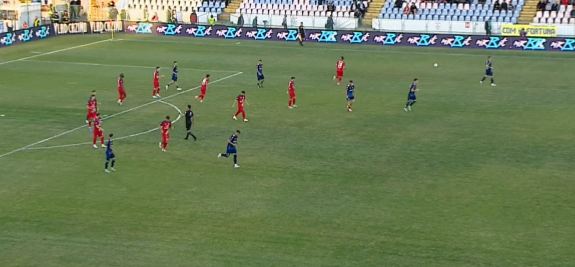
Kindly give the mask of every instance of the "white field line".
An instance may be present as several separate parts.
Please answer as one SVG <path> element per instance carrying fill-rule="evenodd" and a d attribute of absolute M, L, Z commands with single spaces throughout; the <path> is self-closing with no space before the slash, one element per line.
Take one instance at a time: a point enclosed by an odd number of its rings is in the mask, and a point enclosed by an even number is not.
<path fill-rule="evenodd" d="M 105 39 L 107 40 L 102 40 L 89 43 L 81 45 L 74 46 L 62 49 L 37 54 L 30 56 L 8 61 L 0 62 L 0 65 L 3 65 L 15 62 L 23 61 L 47 55 L 58 53 L 75 49 L 93 45 L 105 42 L 111 41 L 111 39 Z"/>
<path fill-rule="evenodd" d="M 156 67 L 154 66 L 128 65 L 116 64 L 110 64 L 94 63 L 84 62 L 62 61 L 39 60 L 22 60 L 20 61 L 31 62 L 47 63 L 56 64 L 71 64 L 75 65 L 94 66 L 111 67 L 134 68 L 138 68 L 153 69 Z M 212 69 L 190 68 L 180 68 L 178 69 L 185 70 L 194 70 L 198 71 L 217 72 L 236 72 L 238 71 L 232 70 L 218 70 Z"/>
<path fill-rule="evenodd" d="M 60 148 L 71 147 L 87 145 L 93 144 L 90 142 L 84 142 L 82 143 L 69 144 L 61 145 L 50 146 L 40 147 L 32 147 L 25 149 L 28 150 L 42 150 Z M 121 140 L 130 138 L 135 137 L 146 134 L 156 131 L 160 128 L 159 127 L 155 127 L 155 128 L 141 132 L 129 135 L 116 138 L 112 139 L 115 140 Z M 177 117 L 172 123 L 176 123 L 181 118 L 182 114 L 182 112 L 178 107 L 171 103 L 160 100 L 159 103 L 162 103 L 168 105 L 172 107 L 178 112 L 178 116 Z"/>
<path fill-rule="evenodd" d="M 347 51 L 365 53 L 376 53 L 380 54 L 384 53 L 395 54 L 402 54 L 431 55 L 435 52 L 425 51 L 416 51 L 412 50 L 406 51 L 395 50 L 394 47 L 415 48 L 419 47 L 400 46 L 372 45 L 366 45 L 365 48 L 374 47 L 384 48 L 382 50 L 372 49 L 363 49 L 344 47 L 338 48 L 335 46 L 331 47 L 325 46 L 318 46 L 318 49 L 330 51 L 340 51 L 345 52 Z M 530 59 L 542 59 L 555 61 L 566 60 L 573 60 L 573 57 L 547 57 L 543 55 L 542 56 L 526 53 L 520 55 L 506 54 L 508 52 L 514 52 L 510 50 L 497 50 L 503 52 L 496 54 L 492 54 L 497 57 L 519 58 Z M 488 54 L 458 53 L 450 51 L 445 53 L 436 53 L 435 56 L 478 57 L 486 57 Z M 140 42 L 163 43 L 182 43 L 186 41 L 173 40 L 143 39 L 121 39 L 126 42 Z M 262 43 L 258 44 L 258 42 L 252 42 L 252 40 L 243 40 L 247 42 L 242 42 L 242 46 L 249 47 L 257 49 L 267 47 Z M 296 49 L 301 50 L 300 46 L 278 46 L 277 49 Z M 229 47 L 231 44 L 210 43 L 209 46 L 222 46 Z M 474 51 L 491 53 L 494 50 L 487 50 L 475 49 L 471 50 L 467 49 L 466 51 Z M 533 51 L 523 51 L 526 52 L 535 52 Z M 190 42 L 189 38 L 185 40 Z M 276 42 L 282 44 L 285 42 Z M 268 43 L 275 43 L 273 42 L 265 42 Z"/>
<path fill-rule="evenodd" d="M 11 151 L 0 155 L 0 158 L 10 155 L 23 150 L 26 150 L 36 145 L 41 144 L 61 136 L 75 131 L 88 126 L 84 124 L 84 125 L 68 130 L 53 136 L 30 144 Z M 157 99 L 159 100 L 154 100 L 144 104 L 113 114 L 103 119 L 105 120 L 111 118 L 145 107 L 154 103 L 162 101 L 162 99 Z M 242 74 L 244 72 L 237 72 L 235 73 L 215 80 L 211 82 L 212 84 L 226 80 Z M 201 86 L 196 86 L 196 87 L 181 91 L 177 93 L 163 98 L 164 99 L 169 99 L 188 92 L 198 89 Z"/>

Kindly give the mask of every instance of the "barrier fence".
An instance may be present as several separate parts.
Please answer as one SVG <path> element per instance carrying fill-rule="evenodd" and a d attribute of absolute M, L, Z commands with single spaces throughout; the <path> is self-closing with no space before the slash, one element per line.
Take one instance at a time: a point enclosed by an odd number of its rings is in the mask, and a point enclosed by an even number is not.
<path fill-rule="evenodd" d="M 306 31 L 306 42 L 312 42 L 330 44 L 376 45 L 389 46 L 440 47 L 457 49 L 468 48 L 500 50 L 525 50 L 575 52 L 575 38 L 512 37 L 500 36 L 489 36 L 446 34 L 399 33 L 364 31 L 333 31 L 312 29 Z M 43 39 L 57 35 L 78 34 L 78 33 L 93 34 L 115 31 L 119 31 L 131 34 L 140 34 L 166 36 L 180 36 L 188 38 L 208 38 L 242 40 L 273 41 L 293 42 L 297 41 L 297 29 L 291 29 L 238 27 L 179 24 L 158 24 L 142 22 L 88 22 L 68 24 L 56 24 L 8 33 L 0 34 L 0 47 L 12 46 L 21 43 Z"/>

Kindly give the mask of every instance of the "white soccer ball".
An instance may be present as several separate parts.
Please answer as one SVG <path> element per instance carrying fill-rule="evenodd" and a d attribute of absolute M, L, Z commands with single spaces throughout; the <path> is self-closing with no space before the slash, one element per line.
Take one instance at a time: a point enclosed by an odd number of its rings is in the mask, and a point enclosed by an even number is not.
<path fill-rule="evenodd" d="M 438 64 L 436 63 L 433 64 L 434 67 L 438 67 Z"/>

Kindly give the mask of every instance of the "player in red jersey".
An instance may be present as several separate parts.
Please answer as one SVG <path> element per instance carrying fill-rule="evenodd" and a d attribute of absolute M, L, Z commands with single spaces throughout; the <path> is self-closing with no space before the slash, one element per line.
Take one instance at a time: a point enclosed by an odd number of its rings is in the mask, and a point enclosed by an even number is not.
<path fill-rule="evenodd" d="M 291 79 L 289 83 L 288 90 L 287 92 L 289 96 L 288 107 L 289 108 L 291 109 L 297 107 L 296 102 L 295 82 L 295 77 L 291 77 Z"/>
<path fill-rule="evenodd" d="M 102 127 L 101 126 L 101 118 L 99 113 L 97 113 L 95 118 L 93 121 L 93 131 L 92 129 L 93 135 L 93 146 L 94 148 L 98 148 L 98 146 L 96 144 L 97 140 L 100 139 L 101 147 L 106 147 L 104 143 L 104 131 Z"/>
<path fill-rule="evenodd" d="M 346 66 L 343 55 L 337 62 L 336 65 L 336 75 L 332 78 L 335 80 L 337 80 L 337 85 L 340 85 L 344 74 L 344 71 Z"/>
<path fill-rule="evenodd" d="M 162 138 L 161 143 L 160 141 L 159 146 L 163 152 L 166 152 L 169 140 L 169 131 L 172 127 L 172 123 L 170 120 L 170 116 L 166 116 L 166 118 L 165 120 L 161 122 L 160 127 Z"/>
<path fill-rule="evenodd" d="M 158 65 L 155 69 L 153 76 L 153 88 L 152 97 L 155 98 L 159 98 L 160 96 L 160 81 L 159 83 L 160 75 L 160 68 Z"/>
<path fill-rule="evenodd" d="M 92 126 L 92 122 L 97 116 L 98 106 L 96 96 L 96 92 L 97 91 L 93 90 L 89 99 L 87 103 L 87 110 L 86 123 L 88 124 L 88 128 Z"/>
<path fill-rule="evenodd" d="M 236 100 L 237 104 L 237 111 L 233 117 L 234 120 L 237 120 L 237 115 L 242 114 L 243 120 L 245 122 L 249 121 L 248 120 L 246 117 L 246 113 L 244 108 L 244 104 L 247 104 L 246 95 L 245 91 L 241 91 L 241 94 L 237 96 Z M 235 101 L 234 104 L 232 107 L 235 105 Z"/>
<path fill-rule="evenodd" d="M 127 96 L 124 85 L 124 74 L 122 73 L 120 73 L 117 83 L 118 96 L 118 100 L 117 101 L 119 105 L 122 105 L 124 102 Z"/>
<path fill-rule="evenodd" d="M 198 99 L 202 104 L 205 98 L 206 93 L 209 82 L 210 75 L 208 74 L 207 73 L 205 77 L 202 81 L 200 90 L 200 94 L 195 97 L 197 99 Z"/>

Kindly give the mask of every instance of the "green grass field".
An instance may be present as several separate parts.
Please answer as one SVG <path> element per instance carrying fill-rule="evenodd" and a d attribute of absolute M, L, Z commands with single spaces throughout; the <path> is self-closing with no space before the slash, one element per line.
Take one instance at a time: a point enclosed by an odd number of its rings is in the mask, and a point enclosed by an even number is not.
<path fill-rule="evenodd" d="M 153 66 L 163 66 L 162 86 L 169 78 L 171 61 L 179 60 L 182 88 L 196 88 L 206 72 L 213 75 L 205 103 L 195 102 L 196 89 L 165 100 L 183 110 L 189 102 L 195 110 L 197 142 L 183 140 L 185 131 L 182 119 L 175 124 L 168 153 L 158 150 L 159 131 L 116 141 L 117 173 L 107 174 L 103 172 L 104 152 L 89 145 L 57 147 L 91 141 L 87 128 L 81 128 L 0 158 L 0 266 L 575 266 L 575 166 L 573 87 L 574 54 L 308 44 L 302 48 L 293 43 L 213 40 L 122 35 L 120 40 L 95 42 L 108 39 L 105 35 L 62 37 L 0 50 L 0 132 L 0 155 L 84 125 L 86 100 L 91 90 L 97 90 L 101 112 L 106 115 L 131 110 L 102 122 L 106 132 L 122 137 L 156 128 L 165 115 L 178 116 L 175 108 L 159 102 L 136 108 L 150 101 Z M 345 89 L 331 81 L 337 57 L 346 56 L 346 78 L 356 81 L 357 99 L 352 113 L 345 111 Z M 239 140 L 239 169 L 233 169 L 231 159 L 216 159 L 216 154 L 225 151 L 226 140 L 235 128 L 243 131 Z M 247 90 L 249 123 L 233 121 L 233 102 L 240 90 Z M 494 56 L 497 87 L 479 84 L 487 54 Z M 402 110 L 412 78 L 420 78 L 418 102 L 409 114 Z M 116 105 L 116 75 L 121 72 L 126 73 L 127 103 L 123 106 Z M 299 108 L 287 110 L 287 82 L 296 75 Z M 265 60 L 266 88 L 256 88 L 255 65 L 258 58 Z M 163 97 L 177 93 L 171 88 Z"/>

